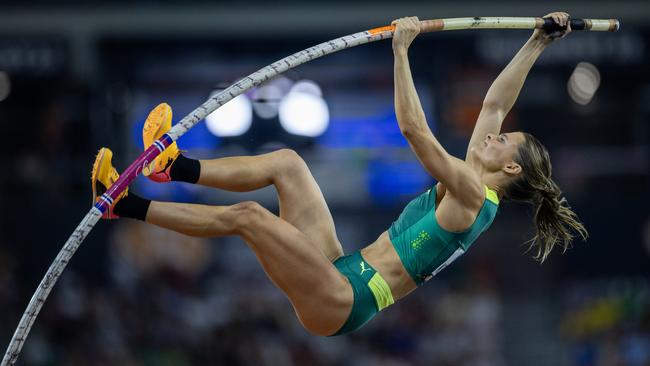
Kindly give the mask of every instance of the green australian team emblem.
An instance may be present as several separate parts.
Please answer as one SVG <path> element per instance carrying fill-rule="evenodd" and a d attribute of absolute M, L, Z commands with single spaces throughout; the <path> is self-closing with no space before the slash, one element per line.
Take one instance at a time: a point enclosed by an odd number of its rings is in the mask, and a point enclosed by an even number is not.
<path fill-rule="evenodd" d="M 413 249 L 416 250 L 422 249 L 421 248 L 424 242 L 431 239 L 430 234 L 425 231 L 424 230 L 420 232 L 416 238 L 412 240 L 410 244 Z"/>

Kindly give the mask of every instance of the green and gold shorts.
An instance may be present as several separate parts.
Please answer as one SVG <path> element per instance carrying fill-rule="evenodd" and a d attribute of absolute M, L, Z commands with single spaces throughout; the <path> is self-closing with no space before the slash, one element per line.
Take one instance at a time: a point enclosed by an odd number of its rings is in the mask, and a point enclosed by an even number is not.
<path fill-rule="evenodd" d="M 359 251 L 352 254 L 338 258 L 334 263 L 335 267 L 345 276 L 348 278 L 353 290 L 354 296 L 354 302 L 350 315 L 342 327 L 333 336 L 345 334 L 356 330 L 360 328 L 382 309 L 394 303 L 390 288 L 382 276 L 364 260 Z"/>

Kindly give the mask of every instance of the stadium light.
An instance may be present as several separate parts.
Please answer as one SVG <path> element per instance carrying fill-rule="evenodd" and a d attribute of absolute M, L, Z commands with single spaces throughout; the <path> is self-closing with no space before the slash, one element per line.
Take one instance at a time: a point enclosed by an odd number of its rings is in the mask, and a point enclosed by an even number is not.
<path fill-rule="evenodd" d="M 248 131 L 252 123 L 253 115 L 251 102 L 247 96 L 243 94 L 236 97 L 215 111 L 208 115 L 205 119 L 208 130 L 214 135 L 220 137 L 230 137 L 242 135 Z M 216 91 L 211 94 L 214 95 L 219 91 Z"/>
<path fill-rule="evenodd" d="M 585 62 L 579 62 L 568 81 L 567 87 L 568 92 L 573 101 L 580 105 L 584 106 L 590 103 L 599 87 L 601 79 L 600 74 L 595 65 Z"/>
<path fill-rule="evenodd" d="M 279 119 L 280 123 L 285 130 L 292 134 L 310 137 L 316 137 L 324 133 L 329 124 L 329 109 L 327 104 L 323 98 L 320 87 L 312 81 L 304 80 L 295 83 L 289 92 L 282 100 L 279 107 Z"/>

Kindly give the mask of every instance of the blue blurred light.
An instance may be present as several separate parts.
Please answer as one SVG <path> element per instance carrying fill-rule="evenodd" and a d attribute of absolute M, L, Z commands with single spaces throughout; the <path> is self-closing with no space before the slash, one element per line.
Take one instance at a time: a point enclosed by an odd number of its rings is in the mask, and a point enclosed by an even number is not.
<path fill-rule="evenodd" d="M 384 112 L 378 115 L 364 118 L 332 118 L 328 130 L 316 140 L 318 144 L 326 147 L 335 148 L 366 148 L 389 147 L 405 147 L 409 145 L 400 132 L 392 106 Z"/>
<path fill-rule="evenodd" d="M 413 199 L 415 195 L 422 193 L 431 187 L 434 183 L 433 178 L 428 174 L 417 160 L 413 161 L 393 161 L 378 159 L 369 162 L 368 167 L 368 190 L 375 203 L 385 206 L 395 206 Z"/>

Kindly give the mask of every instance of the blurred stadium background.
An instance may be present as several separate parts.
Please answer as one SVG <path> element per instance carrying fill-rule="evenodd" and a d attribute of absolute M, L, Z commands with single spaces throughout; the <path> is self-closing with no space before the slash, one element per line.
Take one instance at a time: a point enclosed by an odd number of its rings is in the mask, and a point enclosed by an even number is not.
<path fill-rule="evenodd" d="M 18 364 L 25 365 L 501 365 L 650 366 L 650 239 L 648 142 L 650 114 L 650 4 L 645 1 L 495 2 L 348 2 L 252 1 L 234 3 L 201 1 L 33 1 L 3 0 L 0 6 L 0 269 L 0 347 L 4 350 L 33 291 L 60 248 L 90 206 L 89 174 L 95 151 L 102 146 L 112 147 L 120 171 L 141 152 L 140 128 L 149 110 L 164 100 L 175 109 L 175 122 L 220 88 L 284 56 L 332 38 L 386 24 L 396 17 L 416 15 L 423 19 L 470 16 L 539 16 L 560 9 L 579 17 L 621 19 L 620 33 L 575 33 L 549 48 L 536 64 L 504 129 L 522 129 L 537 135 L 551 151 L 555 177 L 592 236 L 563 255 L 555 252 L 542 267 L 527 255 L 522 244 L 533 233 L 528 208 L 506 204 L 492 228 L 471 251 L 414 294 L 385 311 L 363 329 L 345 337 L 321 338 L 308 335 L 299 325 L 282 293 L 271 286 L 247 246 L 237 239 L 196 240 L 127 220 L 99 224 L 72 260 L 37 321 Z M 259 153 L 286 146 L 296 149 L 308 162 L 330 206 L 347 253 L 371 242 L 396 218 L 406 202 L 432 184 L 399 134 L 393 111 L 392 54 L 389 40 L 348 50 L 301 66 L 266 86 L 246 94 L 229 111 L 197 126 L 178 142 L 189 156 L 204 158 Z M 461 31 L 421 35 L 411 48 L 411 68 L 432 129 L 450 152 L 461 157 L 489 84 L 531 34 L 527 31 Z M 140 177 L 132 189 L 151 198 L 224 205 L 251 198 L 277 211 L 273 189 L 241 195 L 182 184 L 157 185 Z M 301 110 L 298 124 L 288 111 Z"/>

